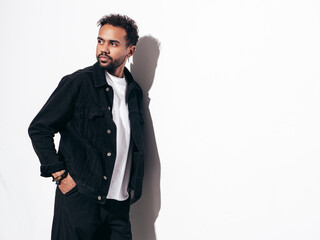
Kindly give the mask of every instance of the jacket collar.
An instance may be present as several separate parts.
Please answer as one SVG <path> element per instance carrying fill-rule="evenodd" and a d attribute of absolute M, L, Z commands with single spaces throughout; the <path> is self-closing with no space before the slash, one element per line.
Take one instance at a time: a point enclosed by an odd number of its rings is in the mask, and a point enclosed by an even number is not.
<path fill-rule="evenodd" d="M 100 67 L 99 64 L 99 62 L 96 62 L 93 66 L 94 82 L 95 87 L 99 87 L 103 86 L 107 84 L 105 73 L 105 69 Z"/>

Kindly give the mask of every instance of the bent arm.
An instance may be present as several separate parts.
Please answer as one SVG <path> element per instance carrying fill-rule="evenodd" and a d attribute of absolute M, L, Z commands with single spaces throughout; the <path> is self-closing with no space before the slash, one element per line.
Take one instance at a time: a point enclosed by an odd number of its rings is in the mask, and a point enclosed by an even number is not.
<path fill-rule="evenodd" d="M 76 95 L 76 87 L 73 80 L 66 77 L 64 77 L 59 84 L 46 103 L 30 124 L 28 131 L 34 149 L 40 161 L 41 165 L 40 169 L 42 177 L 50 177 L 54 173 L 59 171 L 65 169 L 65 163 L 59 156 L 55 147 L 53 138 L 55 134 L 63 129 L 68 121 L 71 119 L 73 112 Z"/>

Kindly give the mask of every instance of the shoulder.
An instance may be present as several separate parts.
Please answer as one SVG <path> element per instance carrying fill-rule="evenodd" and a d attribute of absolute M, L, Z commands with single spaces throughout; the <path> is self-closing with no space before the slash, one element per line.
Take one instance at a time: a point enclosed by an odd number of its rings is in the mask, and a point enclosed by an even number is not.
<path fill-rule="evenodd" d="M 68 79 L 68 81 L 79 81 L 87 79 L 93 78 L 93 66 L 89 66 L 89 67 L 84 68 L 76 71 L 63 77 L 62 79 Z"/>
<path fill-rule="evenodd" d="M 139 84 L 134 80 L 133 83 L 135 87 L 139 93 L 139 94 L 143 95 L 142 89 L 141 88 Z"/>
<path fill-rule="evenodd" d="M 140 95 L 142 98 L 143 93 L 141 88 L 140 86 L 134 78 L 130 72 L 126 67 L 124 70 L 125 77 L 128 79 L 129 84 L 132 84 L 134 87 L 136 94 Z"/>
<path fill-rule="evenodd" d="M 70 74 L 63 76 L 58 85 L 58 89 L 61 88 L 76 90 L 77 89 L 79 90 L 83 88 L 84 87 L 85 88 L 91 85 L 93 85 L 93 66 L 88 66 L 90 67 L 85 67 L 87 68 L 80 69 Z"/>
<path fill-rule="evenodd" d="M 94 67 L 91 66 L 84 68 L 76 71 L 70 74 L 64 76 L 59 82 L 54 92 L 56 94 L 58 93 L 63 95 L 74 96 L 81 94 L 84 90 L 85 93 L 88 89 L 92 89 L 94 85 L 93 80 L 93 68 Z"/>

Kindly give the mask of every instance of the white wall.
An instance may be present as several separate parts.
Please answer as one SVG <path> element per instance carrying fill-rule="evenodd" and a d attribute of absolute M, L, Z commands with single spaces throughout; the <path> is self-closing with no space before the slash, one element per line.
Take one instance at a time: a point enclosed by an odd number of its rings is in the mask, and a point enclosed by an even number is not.
<path fill-rule="evenodd" d="M 132 221 L 135 240 L 169 240 L 173 239 L 228 240 L 283 240 L 320 239 L 320 161 L 320 107 L 320 2 L 309 0 L 270 0 L 162 1 L 139 0 L 106 1 L 18 0 L 14 1 L 2 0 L 0 4 L 1 58 L 0 117 L 0 213 L 0 239 L 29 239 L 38 240 L 49 239 L 53 210 L 54 186 L 50 180 L 39 177 L 39 163 L 27 135 L 27 126 L 57 85 L 62 76 L 94 63 L 97 31 L 96 22 L 102 16 L 109 13 L 119 13 L 126 14 L 136 20 L 140 29 L 140 35 L 145 37 L 138 47 L 137 55 L 132 64 L 132 71 L 151 100 L 145 102 L 147 147 L 146 174 L 144 196 L 132 209 Z"/>

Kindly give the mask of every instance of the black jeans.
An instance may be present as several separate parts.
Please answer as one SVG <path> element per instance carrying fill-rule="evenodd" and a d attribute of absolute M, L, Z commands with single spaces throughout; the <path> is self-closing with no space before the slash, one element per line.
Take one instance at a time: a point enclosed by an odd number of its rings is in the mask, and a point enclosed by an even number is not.
<path fill-rule="evenodd" d="M 52 228 L 52 240 L 132 240 L 130 221 L 129 220 L 130 198 L 124 201 L 109 200 L 104 204 L 102 205 L 93 201 L 82 194 L 78 192 L 77 186 L 64 195 L 57 186 L 56 192 L 53 223 Z"/>

